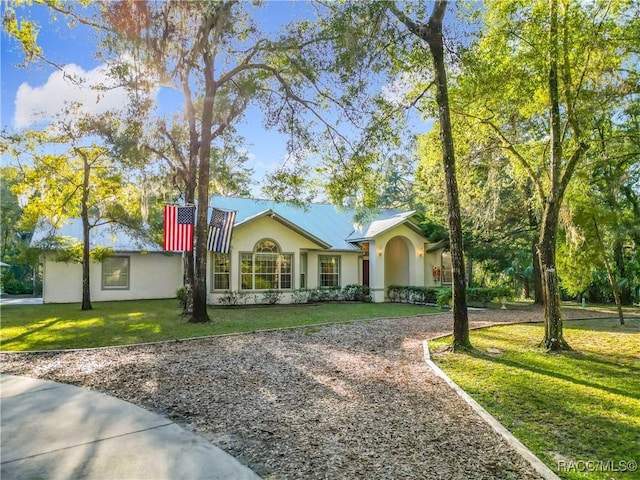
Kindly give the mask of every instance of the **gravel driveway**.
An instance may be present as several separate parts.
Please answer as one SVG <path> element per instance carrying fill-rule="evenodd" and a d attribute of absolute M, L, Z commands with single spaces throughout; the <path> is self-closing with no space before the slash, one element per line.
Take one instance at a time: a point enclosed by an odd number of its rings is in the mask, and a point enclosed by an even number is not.
<path fill-rule="evenodd" d="M 448 313 L 428 316 L 333 325 L 151 345 L 59 353 L 17 354 L 8 352 L 0 355 L 2 371 L 58 381 L 95 389 L 159 413 L 205 437 L 239 459 L 266 479 L 532 479 L 540 476 L 475 414 L 456 394 L 427 367 L 423 360 L 422 341 L 452 330 L 452 316 Z M 541 309 L 521 311 L 470 311 L 471 326 L 512 321 L 541 320 Z M 563 318 L 603 316 L 580 310 L 566 310 Z"/>

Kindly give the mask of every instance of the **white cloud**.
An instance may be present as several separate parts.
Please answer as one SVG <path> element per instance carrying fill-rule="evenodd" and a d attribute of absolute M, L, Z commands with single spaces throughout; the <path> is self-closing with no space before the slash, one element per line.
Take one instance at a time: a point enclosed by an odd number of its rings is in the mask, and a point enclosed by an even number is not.
<path fill-rule="evenodd" d="M 14 126 L 18 129 L 26 128 L 35 124 L 48 123 L 59 117 L 69 105 L 81 104 L 80 113 L 100 114 L 110 110 L 123 108 L 127 103 L 128 99 L 126 91 L 121 87 L 100 91 L 96 90 L 95 86 L 114 86 L 113 80 L 108 75 L 107 66 L 101 65 L 92 70 L 86 71 L 80 66 L 73 64 L 67 64 L 63 69 L 53 72 L 42 86 L 32 86 L 25 82 L 20 85 L 16 94 L 15 105 Z"/>

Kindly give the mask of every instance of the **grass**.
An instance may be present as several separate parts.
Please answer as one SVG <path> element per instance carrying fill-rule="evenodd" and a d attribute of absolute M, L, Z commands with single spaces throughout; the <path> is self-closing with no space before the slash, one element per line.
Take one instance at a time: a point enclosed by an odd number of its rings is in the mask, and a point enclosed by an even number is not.
<path fill-rule="evenodd" d="M 565 337 L 575 351 L 549 355 L 538 348 L 544 332 L 541 323 L 494 327 L 471 331 L 471 341 L 476 349 L 469 353 L 437 353 L 451 343 L 450 337 L 429 342 L 431 349 L 435 350 L 434 359 L 442 369 L 562 478 L 573 479 L 639 479 L 639 471 L 622 472 L 630 461 L 640 462 L 640 318 L 627 318 L 625 326 L 617 325 L 617 318 L 564 322 Z"/>
<path fill-rule="evenodd" d="M 93 310 L 81 312 L 79 304 L 11 305 L 1 307 L 0 350 L 9 351 L 42 350 L 84 348 L 140 343 L 269 329 L 330 323 L 336 323 L 386 317 L 399 317 L 431 313 L 442 313 L 440 309 L 404 304 L 361 304 L 357 303 L 259 307 L 234 309 L 210 308 L 209 312 L 212 322 L 205 324 L 191 324 L 181 316 L 175 300 L 144 300 L 146 301 L 93 302 Z"/>

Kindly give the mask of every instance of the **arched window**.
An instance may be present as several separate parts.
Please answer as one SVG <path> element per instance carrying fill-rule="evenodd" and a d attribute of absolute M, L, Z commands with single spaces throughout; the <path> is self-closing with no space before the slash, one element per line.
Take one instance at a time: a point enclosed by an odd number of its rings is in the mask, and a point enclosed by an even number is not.
<path fill-rule="evenodd" d="M 292 289 L 292 270 L 293 254 L 282 253 L 280 247 L 275 241 L 268 239 L 262 239 L 255 244 L 253 252 L 241 253 L 241 290 Z"/>

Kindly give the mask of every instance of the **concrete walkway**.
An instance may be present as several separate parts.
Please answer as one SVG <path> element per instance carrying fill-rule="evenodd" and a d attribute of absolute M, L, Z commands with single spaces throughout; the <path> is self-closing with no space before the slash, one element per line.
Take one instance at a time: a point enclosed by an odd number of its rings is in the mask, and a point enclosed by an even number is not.
<path fill-rule="evenodd" d="M 250 479 L 260 479 L 257 475 L 217 447 L 163 417 L 116 398 L 70 385 L 10 375 L 0 375 L 0 440 L 1 462 L 0 476 L 3 480 L 43 478 L 50 479 Z"/>
<path fill-rule="evenodd" d="M 43 297 L 10 296 L 2 295 L 0 298 L 0 305 L 36 305 L 43 304 Z"/>

